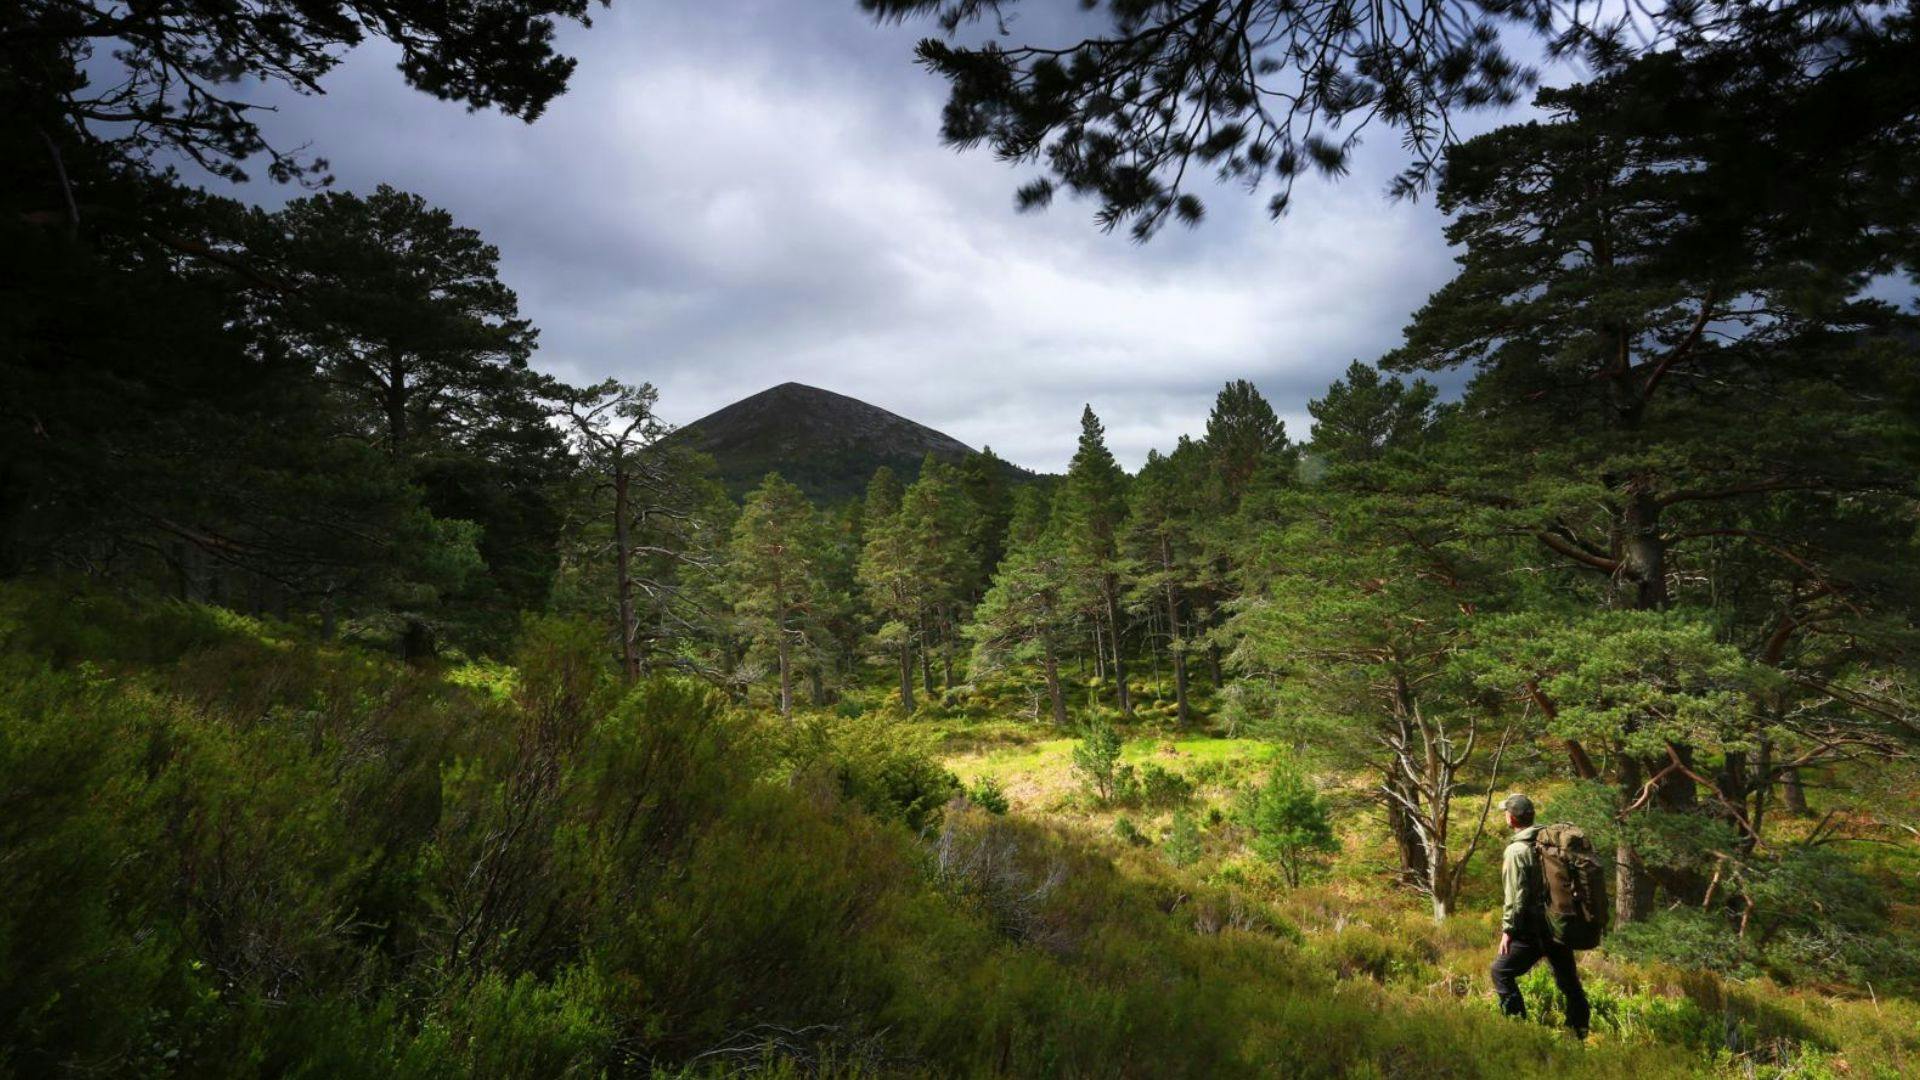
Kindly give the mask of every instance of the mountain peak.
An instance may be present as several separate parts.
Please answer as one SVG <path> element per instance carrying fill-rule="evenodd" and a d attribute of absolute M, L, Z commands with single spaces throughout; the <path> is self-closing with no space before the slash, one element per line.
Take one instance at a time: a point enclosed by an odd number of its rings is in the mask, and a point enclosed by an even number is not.
<path fill-rule="evenodd" d="M 778 471 L 817 500 L 834 500 L 862 493 L 875 470 L 886 464 L 908 481 L 917 476 L 922 460 L 929 454 L 940 460 L 961 461 L 978 453 L 957 439 L 859 399 L 802 383 L 789 381 L 770 387 L 683 426 L 678 435 L 715 459 L 720 479 L 734 495 L 755 487 L 769 471 Z"/>

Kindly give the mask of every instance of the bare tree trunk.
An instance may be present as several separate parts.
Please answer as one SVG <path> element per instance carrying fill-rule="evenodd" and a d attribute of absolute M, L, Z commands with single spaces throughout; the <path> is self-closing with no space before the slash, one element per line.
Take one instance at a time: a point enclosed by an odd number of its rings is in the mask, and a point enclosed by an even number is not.
<path fill-rule="evenodd" d="M 1396 679 L 1393 727 L 1386 742 L 1392 754 L 1387 763 L 1384 790 L 1387 796 L 1390 827 L 1394 833 L 1405 882 L 1424 890 L 1430 889 L 1432 857 L 1418 809 L 1424 796 L 1407 769 L 1407 758 L 1411 751 L 1413 733 L 1410 695 L 1404 682 Z"/>
<path fill-rule="evenodd" d="M 1118 706 L 1122 716 L 1131 717 L 1133 713 L 1121 645 L 1120 616 L 1118 598 L 1118 584 L 1116 576 L 1108 573 L 1103 581 L 1110 631 L 1110 640 Z"/>
<path fill-rule="evenodd" d="M 1429 858 L 1425 843 L 1409 812 L 1396 799 L 1389 797 L 1386 801 L 1388 824 L 1394 839 L 1403 883 L 1424 890 L 1428 885 Z M 1412 789 L 1389 769 L 1388 784 L 1397 784 L 1402 797 L 1412 797 Z"/>
<path fill-rule="evenodd" d="M 1433 918 L 1436 924 L 1443 923 L 1451 912 L 1456 886 L 1451 876 L 1445 849 L 1436 844 L 1430 850 L 1430 887 Z"/>
<path fill-rule="evenodd" d="M 1043 643 L 1044 668 L 1054 724 L 1063 728 L 1069 723 L 1058 668 L 1056 653 L 1052 640 L 1048 638 Z"/>
<path fill-rule="evenodd" d="M 951 689 L 955 682 L 954 672 L 955 664 L 953 635 L 951 621 L 943 626 L 942 630 L 943 652 L 943 689 Z"/>
<path fill-rule="evenodd" d="M 1179 613 L 1179 595 L 1171 577 L 1172 559 L 1169 538 L 1161 536 L 1161 551 L 1163 567 L 1167 573 L 1165 590 L 1166 612 L 1176 696 L 1176 716 L 1178 725 L 1184 728 L 1190 725 L 1191 718 L 1188 697 L 1188 676 L 1185 655 L 1185 647 Z"/>
<path fill-rule="evenodd" d="M 1457 887 L 1452 872 L 1450 838 L 1450 812 L 1455 770 L 1464 758 L 1451 759 L 1446 756 L 1444 747 L 1438 747 L 1430 734 L 1425 732 L 1427 750 L 1427 782 L 1430 789 L 1427 846 L 1429 860 L 1429 886 L 1435 923 L 1443 922 L 1451 909 Z"/>

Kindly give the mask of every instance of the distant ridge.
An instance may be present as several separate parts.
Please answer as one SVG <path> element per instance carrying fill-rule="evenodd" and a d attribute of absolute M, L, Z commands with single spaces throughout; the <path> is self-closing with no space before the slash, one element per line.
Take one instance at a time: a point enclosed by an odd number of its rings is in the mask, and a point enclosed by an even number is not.
<path fill-rule="evenodd" d="M 860 495 L 879 466 L 888 465 L 906 482 L 917 476 L 925 455 L 954 463 L 979 453 L 957 439 L 889 411 L 845 395 L 789 381 L 757 393 L 685 425 L 674 435 L 715 458 L 718 478 L 735 497 L 757 485 L 769 471 L 777 471 L 817 501 L 832 502 Z M 1009 476 L 1029 477 L 1026 472 L 1008 464 Z"/>

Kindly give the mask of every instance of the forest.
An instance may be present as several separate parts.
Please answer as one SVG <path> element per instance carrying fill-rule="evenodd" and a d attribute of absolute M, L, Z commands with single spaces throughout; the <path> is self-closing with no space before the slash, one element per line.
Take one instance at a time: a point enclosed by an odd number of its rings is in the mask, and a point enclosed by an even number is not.
<path fill-rule="evenodd" d="M 589 21 L 585 0 L 229 2 L 24 0 L 0 22 L 0 716 L 0 1076 L 1603 1076 L 1896 1077 L 1920 1073 L 1920 52 L 1908 4 L 1715 0 L 1610 13 L 1542 4 L 1119 0 L 1089 6 L 1100 32 L 1055 49 L 980 0 L 861 0 L 874 18 L 928 23 L 918 61 L 951 89 L 939 138 L 1041 171 L 1014 195 L 1025 210 L 1070 197 L 1145 244 L 1169 223 L 1206 228 L 1199 176 L 1266 193 L 1281 218 L 1297 178 L 1337 183 L 1366 125 L 1404 145 L 1398 193 L 1439 207 L 1456 265 L 1383 355 L 1355 359 L 1290 432 L 1250 372 L 1222 386 L 1203 427 L 1125 470 L 1092 403 L 1064 475 L 1030 476 L 988 453 L 854 478 L 864 496 L 814 501 L 776 470 L 735 500 L 641 382 L 574 385 L 548 372 L 496 246 L 421 193 L 331 185 L 325 161 L 263 135 L 250 86 L 320 87 L 345 50 L 379 38 L 420 92 L 535 122 L 573 72 L 555 27 Z M 1610 931 L 1581 961 L 1596 1016 L 1584 1040 L 1558 1028 L 1565 1005 L 1543 968 L 1524 981 L 1531 1020 L 1501 1017 L 1490 991 L 1508 791 L 1592 836 L 1609 867 Z M 186 169 L 306 188 L 273 209 L 186 180 Z M 1510 48 L 1581 59 L 1578 80 L 1542 81 Z M 1521 103 L 1526 116 L 1462 136 L 1458 116 Z"/>

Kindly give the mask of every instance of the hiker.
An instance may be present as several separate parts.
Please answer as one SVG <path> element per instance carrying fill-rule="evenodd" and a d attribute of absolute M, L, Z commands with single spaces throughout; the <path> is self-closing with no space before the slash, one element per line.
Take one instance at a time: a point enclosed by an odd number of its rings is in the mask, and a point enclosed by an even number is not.
<path fill-rule="evenodd" d="M 1526 794 L 1510 794 L 1500 805 L 1514 834 L 1503 855 L 1504 904 L 1499 952 L 1491 968 L 1491 979 L 1504 1014 L 1524 1018 L 1527 1010 L 1517 980 L 1545 958 L 1566 1003 L 1566 1025 L 1581 1039 L 1587 1035 L 1590 1011 L 1577 968 L 1573 948 L 1556 941 L 1547 918 L 1546 894 L 1535 839 L 1542 829 L 1534 824 L 1535 808 Z"/>

